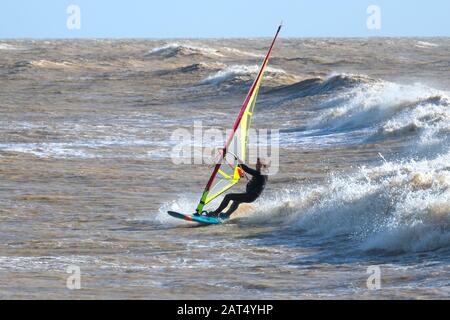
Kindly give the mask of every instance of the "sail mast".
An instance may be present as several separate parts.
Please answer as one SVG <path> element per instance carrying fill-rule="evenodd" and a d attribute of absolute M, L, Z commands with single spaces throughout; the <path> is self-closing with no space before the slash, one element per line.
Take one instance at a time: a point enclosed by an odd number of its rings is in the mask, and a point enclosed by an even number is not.
<path fill-rule="evenodd" d="M 229 145 L 239 125 L 245 110 L 250 99 L 253 94 L 255 89 L 263 74 L 276 41 L 279 33 L 281 29 L 282 25 L 280 25 L 273 40 L 269 50 L 265 58 L 257 76 L 254 81 L 252 86 L 246 97 L 238 115 L 233 127 L 233 130 L 228 139 L 224 149 L 226 149 Z"/>

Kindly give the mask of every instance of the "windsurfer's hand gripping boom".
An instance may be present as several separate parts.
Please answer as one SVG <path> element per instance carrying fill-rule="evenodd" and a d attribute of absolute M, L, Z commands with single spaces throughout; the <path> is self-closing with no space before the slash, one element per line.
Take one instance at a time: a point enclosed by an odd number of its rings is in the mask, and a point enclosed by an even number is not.
<path fill-rule="evenodd" d="M 243 173 L 247 180 L 249 180 L 249 179 L 245 171 L 243 170 L 241 165 L 245 165 L 245 162 L 241 159 L 235 154 L 229 151 L 227 152 L 232 155 L 236 160 L 238 162 L 237 166 L 238 166 L 242 169 L 242 173 Z M 223 148 L 222 151 L 223 153 Z"/>

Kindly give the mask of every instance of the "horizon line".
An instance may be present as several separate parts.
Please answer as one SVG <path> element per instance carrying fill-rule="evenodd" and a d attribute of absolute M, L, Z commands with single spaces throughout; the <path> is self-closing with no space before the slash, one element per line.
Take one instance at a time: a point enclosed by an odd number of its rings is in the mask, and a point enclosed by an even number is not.
<path fill-rule="evenodd" d="M 138 36 L 136 37 L 19 37 L 15 38 L 11 37 L 0 38 L 0 41 L 11 40 L 33 40 L 37 41 L 56 40 L 153 40 L 173 40 L 184 39 L 189 40 L 193 39 L 198 40 L 216 40 L 225 39 L 223 40 L 233 39 L 237 40 L 242 39 L 267 39 L 272 37 L 270 36 L 260 36 L 238 37 L 233 36 L 227 37 L 156 37 L 142 37 Z M 394 38 L 408 38 L 412 39 L 417 38 L 450 38 L 450 35 L 442 36 L 418 35 L 410 36 L 412 35 L 400 36 L 381 35 L 379 36 L 284 36 L 280 36 L 280 39 L 371 39 Z"/>

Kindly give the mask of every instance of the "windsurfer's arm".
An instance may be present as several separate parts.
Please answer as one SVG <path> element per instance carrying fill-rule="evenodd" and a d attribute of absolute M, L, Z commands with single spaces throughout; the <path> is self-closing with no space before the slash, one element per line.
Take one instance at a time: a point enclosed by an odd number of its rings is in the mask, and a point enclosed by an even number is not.
<path fill-rule="evenodd" d="M 241 162 L 240 166 L 245 172 L 253 176 L 258 175 L 260 175 L 260 172 L 256 171 L 258 170 L 253 169 L 242 163 Z"/>

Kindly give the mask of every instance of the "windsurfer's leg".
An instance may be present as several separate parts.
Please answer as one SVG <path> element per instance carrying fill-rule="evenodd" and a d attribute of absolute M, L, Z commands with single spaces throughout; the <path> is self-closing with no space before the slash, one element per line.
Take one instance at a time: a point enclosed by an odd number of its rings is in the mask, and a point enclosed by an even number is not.
<path fill-rule="evenodd" d="M 247 194 L 227 194 L 222 201 L 218 208 L 210 214 L 216 215 L 220 213 L 228 206 L 230 201 L 239 202 L 246 202 L 240 200 L 244 200 L 247 198 Z"/>
<path fill-rule="evenodd" d="M 226 208 L 231 200 L 233 200 L 229 197 L 233 194 L 227 194 L 224 198 L 219 206 L 215 211 L 211 212 L 212 215 L 216 215 L 222 212 L 222 210 Z"/>
<path fill-rule="evenodd" d="M 244 193 L 240 194 L 235 194 L 233 197 L 233 202 L 229 209 L 224 213 L 222 217 L 228 217 L 237 210 L 237 209 L 241 203 L 251 203 L 255 201 L 258 197 L 257 195 L 251 194 Z"/>
<path fill-rule="evenodd" d="M 240 204 L 241 203 L 237 201 L 233 201 L 233 202 L 229 209 L 222 215 L 220 216 L 223 218 L 228 217 L 233 213 L 236 211 Z"/>

